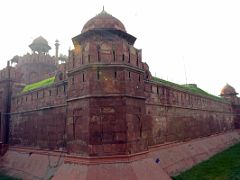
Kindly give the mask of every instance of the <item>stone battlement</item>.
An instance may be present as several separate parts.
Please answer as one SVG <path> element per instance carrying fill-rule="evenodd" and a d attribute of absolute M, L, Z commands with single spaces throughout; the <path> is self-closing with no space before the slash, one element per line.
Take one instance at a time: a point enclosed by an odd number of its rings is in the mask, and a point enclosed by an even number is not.
<path fill-rule="evenodd" d="M 0 70 L 0 81 L 2 80 L 6 80 L 10 79 L 12 80 L 19 81 L 21 76 L 21 73 L 14 67 L 8 66 L 10 67 L 3 68 L 5 69 Z"/>
<path fill-rule="evenodd" d="M 48 55 L 42 54 L 27 54 L 19 58 L 19 63 L 18 61 L 17 67 L 21 66 L 25 64 L 32 63 L 39 63 L 48 64 L 57 65 L 58 63 L 58 59 L 55 57 L 53 57 L 47 54 Z"/>

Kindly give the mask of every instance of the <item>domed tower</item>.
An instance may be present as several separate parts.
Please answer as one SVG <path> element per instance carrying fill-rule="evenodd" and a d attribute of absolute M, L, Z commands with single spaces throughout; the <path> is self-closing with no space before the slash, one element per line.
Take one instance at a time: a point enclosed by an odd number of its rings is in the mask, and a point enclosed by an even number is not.
<path fill-rule="evenodd" d="M 136 39 L 133 35 L 128 34 L 122 22 L 104 10 L 88 21 L 84 26 L 80 35 L 73 38 L 74 49 L 69 52 L 68 73 L 68 124 L 68 147 L 72 152 L 85 153 L 91 155 L 128 154 L 146 150 L 149 130 L 149 120 L 146 115 L 145 108 L 144 81 L 144 66 L 141 59 L 141 51 L 133 46 Z"/>
<path fill-rule="evenodd" d="M 55 72 L 57 68 L 58 60 L 56 57 L 51 57 L 48 53 L 51 48 L 48 44 L 47 40 L 41 36 L 39 36 L 39 37 L 33 40 L 32 44 L 29 45 L 29 46 L 33 53 L 31 54 L 27 54 L 21 57 L 19 57 L 18 62 L 16 68 L 22 72 L 22 82 L 26 83 L 27 84 L 35 82 L 47 77 L 47 74 L 50 74 Z"/>
<path fill-rule="evenodd" d="M 226 84 L 221 91 L 220 97 L 221 96 L 230 101 L 232 105 L 232 109 L 234 114 L 234 118 L 235 128 L 239 129 L 240 127 L 240 98 L 236 96 L 238 95 L 236 94 L 238 94 L 233 87 L 228 84 Z"/>

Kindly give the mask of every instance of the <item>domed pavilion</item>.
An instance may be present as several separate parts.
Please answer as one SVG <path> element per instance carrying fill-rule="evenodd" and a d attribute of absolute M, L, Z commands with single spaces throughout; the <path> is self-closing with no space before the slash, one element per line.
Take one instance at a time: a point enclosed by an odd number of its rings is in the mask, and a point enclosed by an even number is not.
<path fill-rule="evenodd" d="M 224 96 L 222 97 L 227 96 L 236 96 L 238 94 L 232 86 L 228 84 L 226 84 L 221 91 L 220 96 Z"/>
<path fill-rule="evenodd" d="M 36 52 L 39 54 L 44 53 L 42 54 L 47 54 L 48 52 L 51 48 L 48 44 L 48 41 L 44 38 L 41 36 L 39 36 L 39 37 L 33 40 L 32 44 L 29 45 L 29 46 L 33 53 L 37 53 Z"/>

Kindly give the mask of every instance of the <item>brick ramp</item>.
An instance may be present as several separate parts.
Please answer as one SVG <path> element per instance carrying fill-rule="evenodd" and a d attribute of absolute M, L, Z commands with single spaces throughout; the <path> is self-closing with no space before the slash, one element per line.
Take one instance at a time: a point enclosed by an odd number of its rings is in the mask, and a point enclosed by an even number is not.
<path fill-rule="evenodd" d="M 65 164 L 59 168 L 53 179 L 54 180 L 67 180 L 65 179 L 72 180 L 160 180 L 158 179 L 164 180 L 168 180 L 172 179 L 162 170 L 162 168 L 155 163 L 150 158 L 126 163 L 117 162 L 119 163 L 101 164 L 92 165 L 82 164 Z"/>
<path fill-rule="evenodd" d="M 219 152 L 220 152 L 237 143 L 240 142 L 240 131 L 232 131 L 234 132 L 229 132 L 221 134 L 209 136 L 210 137 L 201 138 L 186 142 L 181 143 L 177 143 L 166 145 L 151 147 L 149 155 L 154 160 L 159 159 L 159 164 L 162 168 L 165 171 L 171 176 L 177 175 L 181 172 L 191 168 L 192 166 L 210 158 L 212 156 Z"/>
<path fill-rule="evenodd" d="M 194 165 L 229 147 L 234 144 L 240 142 L 240 135 L 239 131 L 234 131 L 203 138 L 201 138 L 186 142 L 160 145 L 150 147 L 149 151 L 129 156 L 88 157 L 85 157 L 65 154 L 58 152 L 50 152 L 46 151 L 11 147 L 5 155 L 0 160 L 0 171 L 4 171 L 6 174 L 23 178 L 24 179 L 48 179 L 52 176 L 54 180 L 68 179 L 69 180 L 93 180 L 97 179 L 112 180 L 149 180 L 147 179 L 156 180 L 167 180 L 171 178 L 167 175 L 171 176 L 190 168 Z"/>
<path fill-rule="evenodd" d="M 63 163 L 63 157 L 59 156 L 62 154 L 58 154 L 50 155 L 44 151 L 44 153 L 40 153 L 37 151 L 32 150 L 28 149 L 25 150 L 21 149 L 10 149 L 0 160 L 0 172 L 4 173 L 5 174 L 16 177 L 19 177 L 25 180 L 30 180 L 49 179 L 54 175 L 56 171 Z"/>

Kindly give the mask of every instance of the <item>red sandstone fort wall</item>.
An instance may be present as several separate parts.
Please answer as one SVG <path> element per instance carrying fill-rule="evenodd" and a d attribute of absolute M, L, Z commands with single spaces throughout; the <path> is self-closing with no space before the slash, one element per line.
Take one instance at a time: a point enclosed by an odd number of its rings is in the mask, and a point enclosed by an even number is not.
<path fill-rule="evenodd" d="M 147 149 L 147 139 L 151 133 L 150 129 L 151 124 L 145 116 L 145 107 L 142 100 L 134 100 L 130 98 L 114 97 L 93 97 L 82 100 L 75 100 L 69 104 L 68 111 L 69 115 L 67 124 L 68 140 L 68 147 L 71 152 L 75 152 L 83 154 L 96 155 L 126 154 L 137 152 Z"/>
<path fill-rule="evenodd" d="M 98 42 L 99 37 L 96 33 L 93 37 L 88 37 L 86 41 L 82 40 L 79 44 L 75 42 L 75 49 L 69 52 L 68 75 L 68 112 L 67 131 L 69 136 L 68 147 L 71 152 L 94 155 L 121 154 L 135 153 L 147 150 L 149 145 L 155 145 L 168 142 L 183 141 L 227 131 L 234 128 L 233 110 L 230 102 L 223 101 L 194 94 L 163 85 L 154 83 L 149 80 L 151 76 L 147 64 L 141 62 L 141 52 L 130 45 L 124 40 L 120 40 L 114 36 L 112 41 L 103 38 Z"/>
<path fill-rule="evenodd" d="M 27 172 L 28 177 L 32 176 L 47 179 L 64 163 L 54 178 L 75 177 L 79 175 L 79 169 L 85 171 L 79 176 L 84 177 L 84 172 L 88 172 L 88 179 L 105 178 L 107 173 L 109 179 L 116 178 L 116 172 L 125 174 L 127 179 L 149 179 L 153 178 L 158 179 L 161 175 L 161 167 L 170 174 L 174 174 L 185 167 L 190 167 L 197 162 L 204 160 L 220 150 L 238 141 L 239 137 L 238 132 L 233 130 L 240 127 L 240 99 L 236 97 L 235 89 L 230 87 L 234 93 L 228 93 L 222 99 L 206 94 L 201 95 L 195 91 L 191 91 L 185 87 L 154 78 L 152 78 L 147 63 L 142 62 L 141 51 L 133 46 L 136 38 L 126 33 L 124 28 L 118 20 L 109 15 L 104 11 L 91 20 L 85 25 L 81 34 L 73 38 L 75 48 L 69 51 L 69 57 L 65 64 L 58 65 L 58 59 L 45 53 L 33 54 L 28 54 L 22 57 L 15 56 L 11 62 L 18 62 L 15 68 L 9 67 L 0 71 L 0 112 L 4 120 L 0 124 L 5 131 L 0 133 L 6 136 L 6 143 L 15 146 L 6 155 L 2 164 L 12 171 Z M 47 78 L 54 75 L 56 76 L 54 84 L 48 87 L 43 87 L 26 92 L 22 92 L 22 88 L 27 84 Z M 62 148 L 67 151 L 68 155 L 64 153 L 64 161 L 61 152 L 54 168 L 52 169 L 50 159 L 57 159 L 51 156 L 49 151 L 36 150 L 36 148 L 51 150 L 56 150 Z M 44 158 L 43 167 L 47 167 L 47 173 L 32 162 L 38 162 L 39 158 Z M 11 109 L 6 106 L 11 99 Z M 209 138 L 202 138 L 215 134 L 220 134 Z M 73 166 L 66 163 L 80 163 Z M 189 140 L 199 138 L 194 142 Z M 66 168 L 72 170 L 67 173 Z M 96 20 L 95 25 L 90 24 Z M 36 153 L 46 154 L 40 156 Z M 56 46 L 60 45 L 56 40 Z M 189 141 L 185 144 L 181 141 Z M 45 47 L 47 43 L 44 39 Z M 57 154 L 52 152 L 52 156 Z M 95 27 L 100 24 L 99 28 Z"/>
<path fill-rule="evenodd" d="M 64 75 L 54 85 L 23 93 L 16 92 L 22 87 L 15 87 L 11 105 L 10 134 L 10 144 L 48 148 L 58 148 L 64 146 L 71 152 L 89 155 L 109 155 L 138 153 L 147 150 L 149 146 L 161 144 L 168 142 L 185 141 L 191 139 L 219 133 L 234 129 L 234 110 L 230 102 L 202 96 L 160 83 L 151 81 L 151 74 L 146 63 L 142 63 L 141 51 L 133 47 L 133 43 L 119 34 L 106 32 L 92 32 L 91 36 L 83 34 L 74 38 L 75 49 L 69 52 L 69 59 L 66 64 L 58 66 L 60 71 L 56 76 Z M 56 71 L 55 59 L 49 56 L 33 54 L 24 56 L 17 66 L 25 74 L 23 78 L 25 82 L 31 82 L 44 77 L 46 73 Z M 67 84 L 63 83 L 62 79 L 66 79 Z"/>
<path fill-rule="evenodd" d="M 0 81 L 0 141 L 4 142 L 3 141 L 5 140 L 6 132 L 6 120 L 5 122 L 6 117 L 7 105 L 6 107 L 8 95 L 8 91 L 5 91 L 8 89 L 8 85 L 7 81 L 3 80 L 4 81 Z"/>
<path fill-rule="evenodd" d="M 0 81 L 8 80 L 9 78 L 13 81 L 20 81 L 20 79 L 22 75 L 19 70 L 14 67 L 8 66 L 10 67 L 3 68 L 5 69 L 0 70 Z"/>
<path fill-rule="evenodd" d="M 75 43 L 75 49 L 70 52 L 68 67 L 68 120 L 67 124 L 68 140 L 68 147 L 71 152 L 92 155 L 128 154 L 138 152 L 147 149 L 147 141 L 150 131 L 151 122 L 149 122 L 145 115 L 144 80 L 144 73 L 143 66 L 141 62 L 141 51 L 136 49 L 124 40 L 120 39 L 116 36 L 112 37 L 114 41 L 100 37 L 96 34 L 95 38 L 90 37 L 86 41 L 82 41 L 80 45 Z"/>
<path fill-rule="evenodd" d="M 153 124 L 152 131 L 152 145 L 168 142 L 181 141 L 185 141 L 191 139 L 197 138 L 231 130 L 235 129 L 234 128 L 234 114 L 230 102 L 219 101 L 209 98 L 187 92 L 181 91 L 172 87 L 160 84 L 149 82 L 145 82 L 145 93 L 147 98 L 146 103 L 146 109 L 147 115 L 151 115 Z"/>
<path fill-rule="evenodd" d="M 17 94 L 12 97 L 12 107 L 10 123 L 10 144 L 24 146 L 31 146 L 43 148 L 54 149 L 64 146 L 64 140 L 66 120 L 66 84 L 63 82 L 57 83 L 49 87 L 43 88 L 37 90 L 24 93 Z"/>
<path fill-rule="evenodd" d="M 15 81 L 19 81 L 21 76 L 21 73 L 13 67 L 7 66 L 7 67 L 1 70 L 0 73 L 0 141 L 1 141 L 5 142 L 7 138 L 5 137 L 7 136 L 6 133 L 8 131 L 6 127 L 8 126 L 7 119 L 7 111 L 8 111 L 10 106 L 8 105 L 10 100 L 9 97 L 11 94 L 11 92 L 12 86 Z"/>

